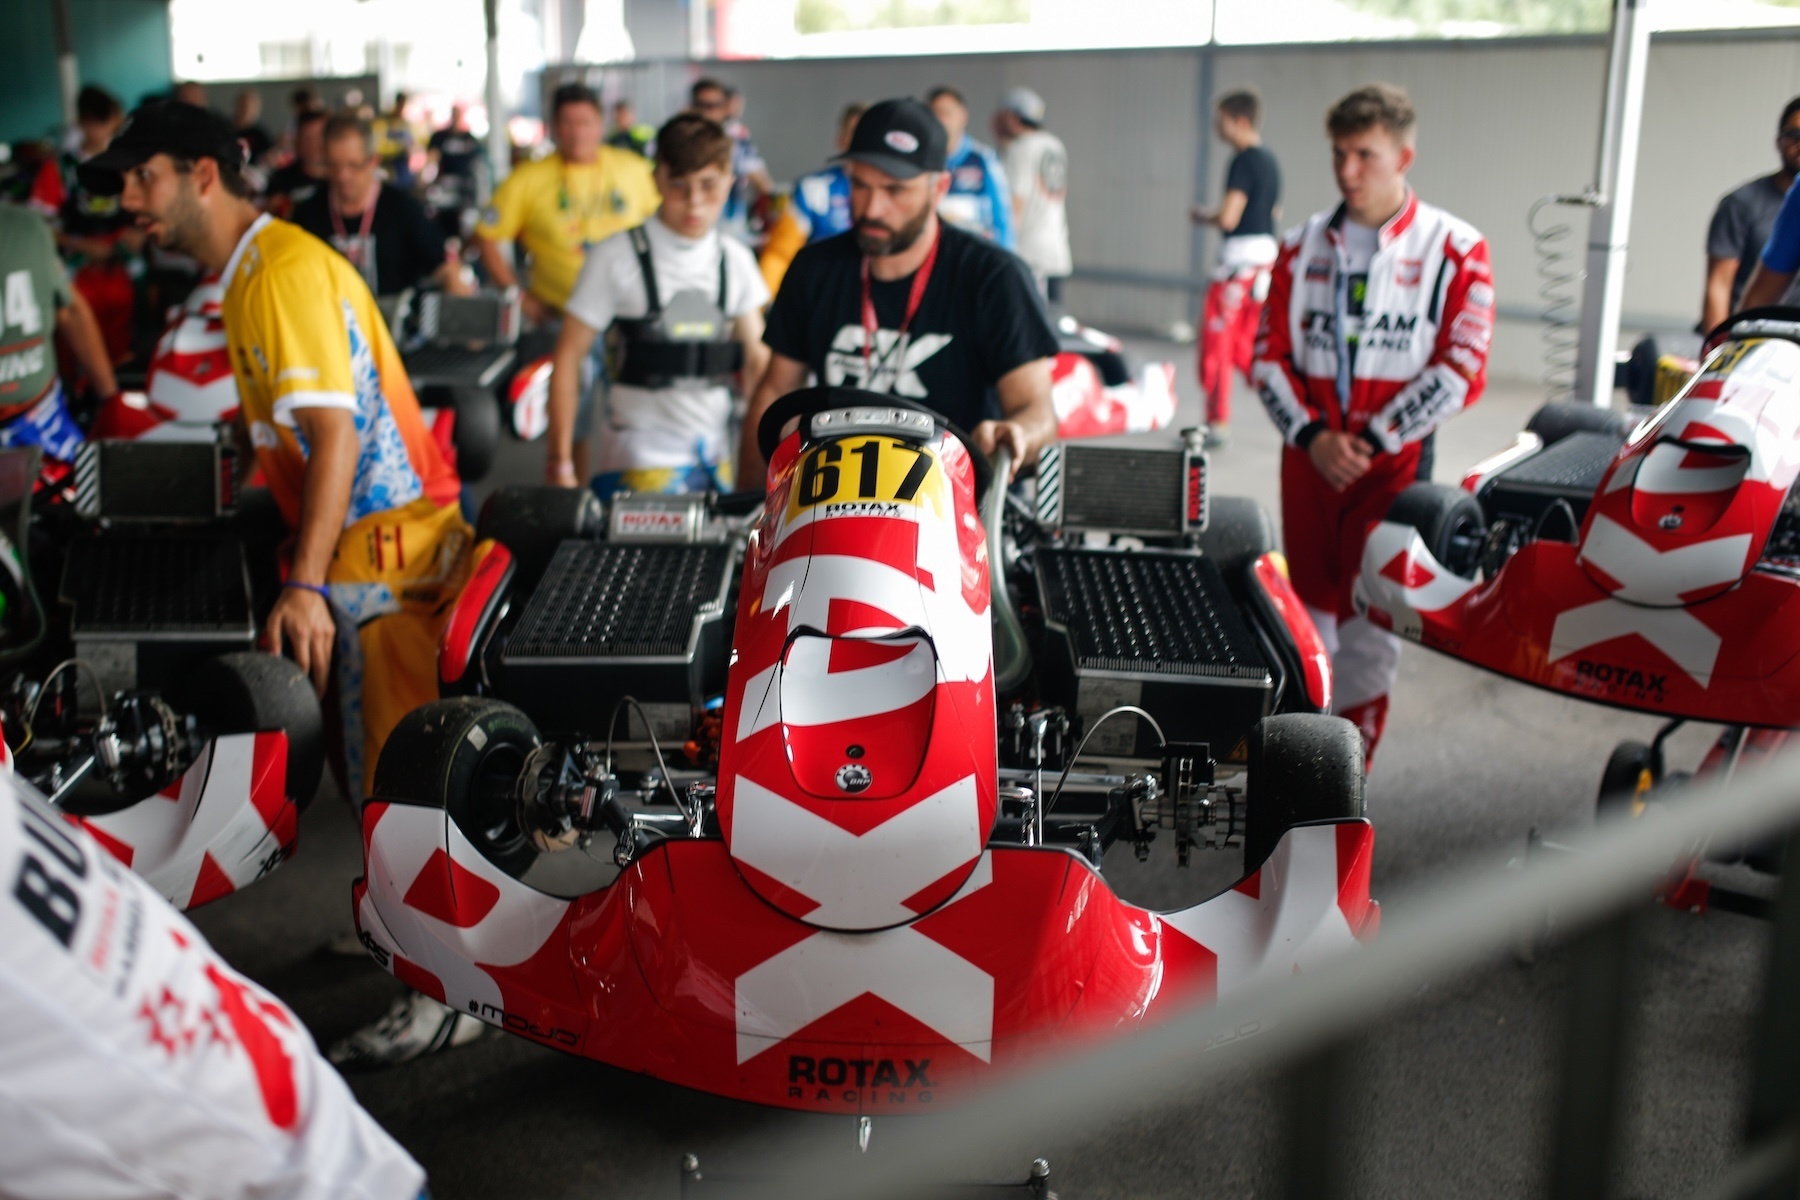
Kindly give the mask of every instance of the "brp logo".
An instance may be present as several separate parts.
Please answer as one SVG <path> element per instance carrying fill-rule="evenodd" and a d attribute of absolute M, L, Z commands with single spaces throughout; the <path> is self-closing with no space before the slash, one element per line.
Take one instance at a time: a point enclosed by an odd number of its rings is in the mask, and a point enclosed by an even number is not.
<path fill-rule="evenodd" d="M 868 789 L 872 782 L 872 774 L 866 766 L 856 763 L 842 765 L 836 772 L 835 781 L 838 788 L 849 794 L 858 794 Z"/>

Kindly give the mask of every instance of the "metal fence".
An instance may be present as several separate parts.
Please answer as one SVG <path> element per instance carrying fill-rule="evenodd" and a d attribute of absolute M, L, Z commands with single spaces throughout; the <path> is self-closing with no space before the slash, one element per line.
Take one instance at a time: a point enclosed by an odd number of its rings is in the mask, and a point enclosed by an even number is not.
<path fill-rule="evenodd" d="M 1491 867 L 1390 906 L 1377 941 L 1310 974 L 1244 992 L 1001 1082 L 954 1110 L 908 1121 L 938 1161 L 958 1161 L 987 1146 L 1028 1133 L 1049 1146 L 1181 1102 L 1248 1070 L 1282 1071 L 1284 1195 L 1328 1199 L 1350 1194 L 1347 1097 L 1358 1076 L 1353 1043 L 1377 1023 L 1416 1003 L 1421 987 L 1446 982 L 1515 953 L 1522 938 L 1548 928 L 1573 951 L 1545 1191 L 1555 1199 L 1605 1196 L 1615 1192 L 1633 1015 L 1634 947 L 1652 896 L 1677 864 L 1704 856 L 1708 848 L 1779 839 L 1787 863 L 1800 863 L 1800 749 L 1738 774 L 1728 785 L 1690 784 L 1633 821 L 1579 831 L 1554 852 Z M 1730 1169 L 1700 1195 L 1718 1200 L 1800 1194 L 1800 889 L 1782 886 L 1769 911 L 1770 946 L 1753 1045 L 1753 1078 L 1740 1151 Z M 797 1133 L 774 1147 L 764 1137 L 755 1161 L 780 1174 L 782 1195 L 895 1196 L 921 1193 L 920 1163 L 870 1160 L 846 1174 L 840 1146 L 823 1147 Z"/>

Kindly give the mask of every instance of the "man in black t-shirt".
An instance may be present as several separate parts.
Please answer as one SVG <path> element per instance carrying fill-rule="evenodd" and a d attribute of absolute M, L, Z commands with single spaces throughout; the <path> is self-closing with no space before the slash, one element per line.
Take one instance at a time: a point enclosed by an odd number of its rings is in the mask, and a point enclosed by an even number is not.
<path fill-rule="evenodd" d="M 295 155 L 293 161 L 273 172 L 268 179 L 265 191 L 266 209 L 278 217 L 289 218 L 298 206 L 320 191 L 326 177 L 323 130 L 328 116 L 321 108 L 300 112 L 296 118 L 294 141 Z"/>
<path fill-rule="evenodd" d="M 852 230 L 805 246 L 795 258 L 769 314 L 764 339 L 774 354 L 747 412 L 739 464 L 739 487 L 761 488 L 767 469 L 756 444 L 759 417 L 776 399 L 805 385 L 810 374 L 823 384 L 855 387 L 921 402 L 964 430 L 989 454 L 1004 441 L 1018 466 L 1030 462 L 1057 437 L 1049 368 L 1058 346 L 1029 271 L 1013 253 L 938 220 L 936 209 L 948 190 L 946 133 L 928 106 L 910 98 L 877 103 L 864 114 L 844 155 L 850 173 Z"/>
<path fill-rule="evenodd" d="M 1739 308 L 1745 288 L 1768 240 L 1781 204 L 1800 170 L 1800 96 L 1789 101 L 1781 114 L 1775 143 L 1782 165 L 1777 172 L 1746 182 L 1722 198 L 1713 215 L 1707 232 L 1707 270 L 1699 332 L 1709 332 Z"/>
<path fill-rule="evenodd" d="M 483 151 L 481 143 L 467 128 L 465 107 L 459 103 L 452 107 L 449 124 L 431 134 L 427 144 L 428 161 L 433 171 L 433 178 L 474 178 Z"/>
<path fill-rule="evenodd" d="M 329 184 L 294 209 L 293 222 L 331 244 L 357 267 L 375 295 L 391 295 L 432 280 L 456 295 L 467 291 L 460 269 L 447 255 L 444 234 L 410 193 L 380 182 L 374 136 L 369 124 L 352 113 L 332 117 L 325 125 L 325 151 Z"/>
<path fill-rule="evenodd" d="M 1194 222 L 1216 226 L 1222 233 L 1219 264 L 1208 291 L 1202 318 L 1198 369 L 1202 390 L 1206 397 L 1207 445 L 1215 448 L 1226 441 L 1234 373 L 1249 376 L 1254 341 L 1278 248 L 1275 223 L 1280 194 L 1280 172 L 1275 157 L 1261 145 L 1259 129 L 1261 103 L 1255 91 L 1243 89 L 1227 93 L 1217 103 L 1215 128 L 1219 137 L 1236 151 L 1227 173 L 1224 195 L 1218 210 L 1194 209 Z"/>

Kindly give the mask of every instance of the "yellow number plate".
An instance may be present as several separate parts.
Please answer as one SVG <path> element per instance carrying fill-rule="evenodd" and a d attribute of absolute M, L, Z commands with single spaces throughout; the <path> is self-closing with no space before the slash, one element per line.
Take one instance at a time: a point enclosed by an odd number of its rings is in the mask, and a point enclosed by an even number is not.
<path fill-rule="evenodd" d="M 926 484 L 937 464 L 929 448 L 889 437 L 870 435 L 832 441 L 805 452 L 796 472 L 790 508 L 793 513 L 826 505 L 826 515 L 886 515 L 896 505 L 918 505 L 929 494 Z"/>

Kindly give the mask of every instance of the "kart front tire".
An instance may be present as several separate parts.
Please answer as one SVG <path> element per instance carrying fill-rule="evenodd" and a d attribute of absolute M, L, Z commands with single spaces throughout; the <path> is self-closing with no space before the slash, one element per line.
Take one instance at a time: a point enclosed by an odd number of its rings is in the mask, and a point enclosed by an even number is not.
<path fill-rule="evenodd" d="M 1428 550 L 1439 563 L 1465 578 L 1473 577 L 1486 535 L 1485 516 L 1478 500 L 1461 489 L 1438 483 L 1420 482 L 1407 487 L 1391 504 L 1385 520 L 1409 526 L 1418 531 Z"/>
<path fill-rule="evenodd" d="M 1637 423 L 1627 414 L 1599 408 L 1591 404 L 1558 401 L 1545 404 L 1536 411 L 1527 423 L 1526 430 L 1536 434 L 1547 447 L 1577 432 L 1609 433 L 1623 442 Z"/>
<path fill-rule="evenodd" d="M 501 417 L 499 401 L 490 388 L 455 387 L 450 389 L 451 406 L 456 414 L 453 437 L 458 475 L 464 483 L 473 483 L 485 478 L 492 468 L 501 434 Z"/>
<path fill-rule="evenodd" d="M 1597 797 L 1596 812 L 1598 820 L 1627 819 L 1641 815 L 1649 792 L 1661 780 L 1656 753 L 1650 745 L 1628 739 L 1618 744 L 1612 752 L 1603 771 Z"/>
<path fill-rule="evenodd" d="M 215 736 L 280 730 L 288 736 L 286 793 L 303 811 L 318 790 L 326 753 L 322 711 L 311 680 L 292 660 L 247 650 L 205 660 L 195 667 L 178 696 L 182 706 L 197 718 L 203 730 Z"/>
<path fill-rule="evenodd" d="M 1228 582 L 1234 582 L 1240 573 L 1264 554 L 1274 551 L 1277 547 L 1274 524 L 1266 508 L 1254 499 L 1240 496 L 1214 496 L 1210 501 L 1207 528 L 1200 534 L 1199 545 L 1203 554 L 1213 559 Z"/>
<path fill-rule="evenodd" d="M 535 724 L 518 708 L 490 698 L 453 697 L 434 701 L 410 712 L 398 724 L 381 751 L 373 780 L 373 799 L 442 808 L 486 858 L 517 879 L 539 854 L 519 825 L 512 792 L 528 756 L 541 742 Z"/>
<path fill-rule="evenodd" d="M 563 540 L 596 536 L 604 524 L 604 509 L 588 487 L 507 486 L 495 491 L 482 506 L 477 525 L 477 538 L 494 540 L 507 547 L 517 565 L 518 587 L 534 586 Z"/>
<path fill-rule="evenodd" d="M 1254 726 L 1249 737 L 1246 794 L 1246 830 L 1244 856 L 1246 872 L 1260 866 L 1274 850 L 1282 837 L 1293 826 L 1319 821 L 1362 818 L 1366 812 L 1363 738 L 1354 724 L 1340 717 L 1320 714 L 1288 713 L 1265 717 Z"/>

